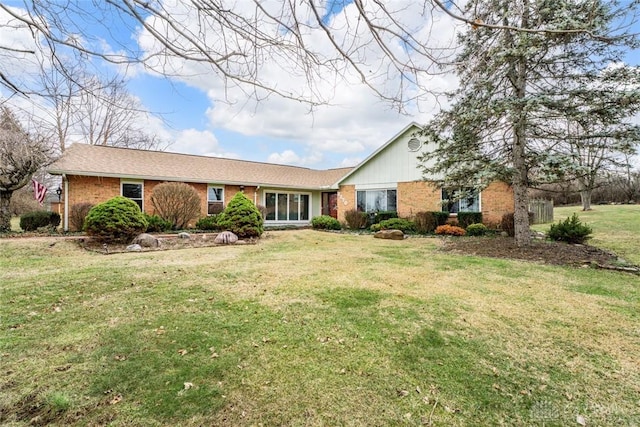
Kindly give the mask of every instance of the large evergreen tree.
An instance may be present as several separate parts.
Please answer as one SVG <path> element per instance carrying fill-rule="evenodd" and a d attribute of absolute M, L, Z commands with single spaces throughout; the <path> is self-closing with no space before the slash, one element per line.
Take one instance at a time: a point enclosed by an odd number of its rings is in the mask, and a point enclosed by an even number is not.
<path fill-rule="evenodd" d="M 526 245 L 530 241 L 528 211 L 528 186 L 557 163 L 552 148 L 561 142 L 572 142 L 559 130 L 571 114 L 609 125 L 617 123 L 636 110 L 640 97 L 637 84 L 637 73 L 622 65 L 627 49 L 638 47 L 638 39 L 626 27 L 638 9 L 638 1 L 624 2 L 589 0 L 474 0 L 467 4 L 464 15 L 473 16 L 480 26 L 472 26 L 459 37 L 460 51 L 455 64 L 461 86 L 452 96 L 451 107 L 437 116 L 423 132 L 440 145 L 436 152 L 423 156 L 425 175 L 444 177 L 443 185 L 480 188 L 496 178 L 512 184 L 515 198 L 515 237 L 518 245 Z M 615 127 L 597 126 L 598 131 Z M 612 84 L 623 81 L 627 84 Z"/>

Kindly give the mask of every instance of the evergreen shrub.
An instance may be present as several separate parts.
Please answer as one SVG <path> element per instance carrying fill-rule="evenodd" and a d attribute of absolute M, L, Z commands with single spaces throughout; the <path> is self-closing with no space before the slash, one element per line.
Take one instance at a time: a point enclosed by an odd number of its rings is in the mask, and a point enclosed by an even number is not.
<path fill-rule="evenodd" d="M 412 233 L 416 231 L 415 224 L 411 221 L 406 219 L 396 218 L 392 218 L 382 221 L 378 224 L 374 224 L 371 228 L 370 227 L 371 231 L 389 230 L 393 229 L 402 231 L 404 233 Z"/>
<path fill-rule="evenodd" d="M 264 221 L 261 213 L 251 200 L 246 197 L 243 192 L 238 192 L 231 200 L 225 209 L 217 218 L 217 222 L 220 230 L 224 230 L 232 232 L 241 238 L 247 238 L 260 237 L 264 231 Z"/>
<path fill-rule="evenodd" d="M 149 215 L 144 212 L 144 216 L 148 224 L 146 231 L 149 232 L 164 232 L 169 231 L 173 229 L 173 224 L 169 221 L 165 220 L 159 216 L 154 214 L 155 215 Z"/>
<path fill-rule="evenodd" d="M 474 223 L 476 224 L 471 224 L 466 227 L 466 234 L 470 236 L 483 236 L 487 234 L 488 230 L 488 229 L 484 224 L 480 223 Z"/>
<path fill-rule="evenodd" d="M 376 212 L 373 218 L 373 223 L 376 224 L 389 219 L 398 218 L 398 216 L 397 211 L 379 211 L 377 212 Z"/>
<path fill-rule="evenodd" d="M 58 213 L 47 211 L 35 211 L 33 212 L 25 213 L 20 218 L 20 228 L 25 231 L 35 231 L 40 228 L 44 227 L 54 229 L 59 226 L 61 219 Z"/>
<path fill-rule="evenodd" d="M 582 243 L 591 237 L 592 229 L 588 226 L 584 224 L 579 220 L 578 216 L 574 213 L 572 216 L 567 218 L 563 221 L 561 221 L 557 224 L 552 224 L 548 233 L 548 237 L 553 240 L 571 243 Z"/>
<path fill-rule="evenodd" d="M 199 219 L 196 224 L 196 229 L 200 230 L 213 231 L 220 231 L 218 222 L 219 214 L 215 215 L 210 215 Z"/>
<path fill-rule="evenodd" d="M 457 212 L 457 218 L 459 226 L 466 229 L 468 225 L 474 224 L 478 224 L 482 223 L 482 212 Z"/>
<path fill-rule="evenodd" d="M 94 206 L 89 212 L 85 220 L 84 229 L 87 235 L 91 236 L 100 241 L 107 242 L 117 242 L 126 243 L 130 241 L 139 234 L 146 231 L 148 224 L 137 203 L 123 196 L 117 196 L 103 203 Z"/>
<path fill-rule="evenodd" d="M 324 230 L 341 230 L 341 226 L 340 222 L 336 219 L 328 215 L 320 215 L 322 216 L 317 216 L 313 218 L 311 223 L 313 229 Z"/>

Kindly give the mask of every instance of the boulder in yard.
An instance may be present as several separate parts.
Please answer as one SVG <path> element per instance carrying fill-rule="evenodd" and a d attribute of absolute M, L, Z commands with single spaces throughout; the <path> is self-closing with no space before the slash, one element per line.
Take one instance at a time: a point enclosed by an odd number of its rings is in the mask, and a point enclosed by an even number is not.
<path fill-rule="evenodd" d="M 374 238 L 388 239 L 395 240 L 403 240 L 405 237 L 404 233 L 400 230 L 394 230 L 383 230 L 379 231 L 374 234 Z"/>
<path fill-rule="evenodd" d="M 238 240 L 238 236 L 233 233 L 229 231 L 223 231 L 217 235 L 214 241 L 217 244 L 232 244 L 237 242 Z"/>
<path fill-rule="evenodd" d="M 142 251 L 142 248 L 140 244 L 132 244 L 126 247 L 127 252 L 128 251 Z"/>
<path fill-rule="evenodd" d="M 132 243 L 137 244 L 142 247 L 158 247 L 159 245 L 159 240 L 154 236 L 146 233 L 142 233 L 135 238 L 134 239 Z"/>
<path fill-rule="evenodd" d="M 180 232 L 179 234 L 178 232 L 178 237 L 182 239 L 186 239 L 187 240 L 191 238 L 191 235 L 189 233 L 185 232 Z"/>

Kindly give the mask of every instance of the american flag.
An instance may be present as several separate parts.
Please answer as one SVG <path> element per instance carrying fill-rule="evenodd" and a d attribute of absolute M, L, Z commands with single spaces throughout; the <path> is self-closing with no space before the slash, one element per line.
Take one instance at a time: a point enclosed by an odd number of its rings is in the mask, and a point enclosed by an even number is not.
<path fill-rule="evenodd" d="M 34 179 L 32 179 L 32 184 L 34 193 L 34 197 L 39 203 L 42 207 L 47 192 L 47 188 L 42 184 L 38 182 Z"/>

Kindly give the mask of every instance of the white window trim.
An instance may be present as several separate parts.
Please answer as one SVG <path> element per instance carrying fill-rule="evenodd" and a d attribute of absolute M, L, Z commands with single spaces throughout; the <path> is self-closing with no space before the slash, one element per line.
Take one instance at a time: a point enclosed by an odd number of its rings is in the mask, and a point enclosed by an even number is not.
<path fill-rule="evenodd" d="M 268 189 L 264 189 L 262 193 L 262 205 L 266 207 L 267 205 L 266 201 L 267 193 L 274 193 L 277 195 L 281 194 L 294 195 L 307 195 L 309 199 L 308 210 L 308 219 L 304 220 L 278 220 L 276 211 L 276 219 L 272 220 L 268 220 L 265 218 L 264 222 L 272 225 L 283 224 L 281 225 L 302 224 L 309 224 L 312 218 L 313 210 L 313 198 L 312 193 L 308 192 L 285 191 Z M 289 217 L 288 204 L 287 206 L 287 218 Z"/>
<path fill-rule="evenodd" d="M 120 187 L 120 194 L 122 197 L 126 197 L 123 193 L 123 188 L 124 184 L 131 184 L 140 185 L 141 187 L 141 196 L 142 212 L 144 212 L 145 203 L 144 202 L 145 190 L 144 181 L 142 180 L 121 180 Z M 131 200 L 136 200 L 134 199 L 128 198 Z"/>

